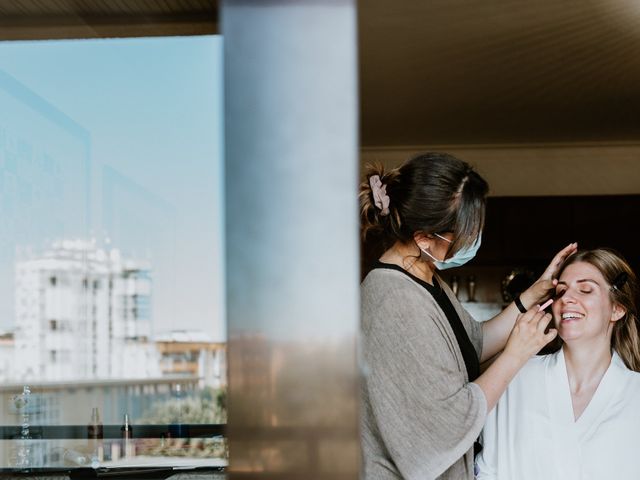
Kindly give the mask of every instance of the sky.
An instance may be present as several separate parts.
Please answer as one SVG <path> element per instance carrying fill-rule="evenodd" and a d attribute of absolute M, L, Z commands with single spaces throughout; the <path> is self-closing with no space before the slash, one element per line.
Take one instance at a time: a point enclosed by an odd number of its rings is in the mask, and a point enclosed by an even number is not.
<path fill-rule="evenodd" d="M 152 267 L 154 331 L 158 333 L 174 329 L 199 329 L 218 341 L 225 338 L 223 295 L 223 227 L 222 40 L 216 36 L 159 38 L 14 42 L 0 42 L 0 214 L 4 219 L 0 228 L 0 329 L 13 327 L 13 265 L 24 249 L 38 253 L 60 237 L 95 238 L 98 243 L 120 249 L 126 257 L 148 261 Z"/>

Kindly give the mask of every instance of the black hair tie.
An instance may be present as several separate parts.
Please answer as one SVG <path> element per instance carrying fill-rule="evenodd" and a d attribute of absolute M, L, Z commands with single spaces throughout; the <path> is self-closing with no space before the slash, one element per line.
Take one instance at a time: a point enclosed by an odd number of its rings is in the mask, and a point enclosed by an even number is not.
<path fill-rule="evenodd" d="M 517 295 L 514 300 L 514 302 L 518 310 L 522 313 L 526 313 L 527 311 L 526 307 L 522 304 L 520 297 L 520 295 Z"/>

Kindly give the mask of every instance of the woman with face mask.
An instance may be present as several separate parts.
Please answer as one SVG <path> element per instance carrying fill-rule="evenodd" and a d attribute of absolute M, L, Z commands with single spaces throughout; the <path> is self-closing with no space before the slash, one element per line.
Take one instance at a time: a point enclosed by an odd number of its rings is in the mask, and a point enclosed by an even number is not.
<path fill-rule="evenodd" d="M 558 480 L 634 480 L 640 478 L 636 448 L 640 422 L 640 341 L 637 305 L 638 291 L 637 278 L 625 260 L 617 253 L 607 248 L 579 252 L 567 259 L 559 271 L 555 300 L 552 307 L 555 327 L 558 332 L 557 353 L 532 358 L 518 374 L 487 419 L 483 436 L 485 448 L 478 458 L 479 479 Z"/>
<path fill-rule="evenodd" d="M 376 231 L 389 246 L 361 284 L 361 304 L 364 371 L 361 433 L 365 480 L 418 479 L 473 479 L 474 444 L 480 433 L 487 415 L 521 367 L 557 334 L 554 329 L 544 333 L 551 316 L 539 310 L 538 305 L 545 301 L 554 287 L 553 276 L 564 259 L 575 251 L 577 245 L 571 244 L 557 254 L 539 280 L 496 317 L 482 324 L 476 323 L 464 309 L 438 274 L 438 270 L 460 265 L 471 259 L 480 245 L 488 184 L 466 163 L 448 154 L 428 153 L 412 158 L 397 169 L 386 173 L 380 168 L 371 168 L 360 188 L 360 201 L 363 236 Z M 503 351 L 484 372 L 480 374 L 480 363 Z"/>

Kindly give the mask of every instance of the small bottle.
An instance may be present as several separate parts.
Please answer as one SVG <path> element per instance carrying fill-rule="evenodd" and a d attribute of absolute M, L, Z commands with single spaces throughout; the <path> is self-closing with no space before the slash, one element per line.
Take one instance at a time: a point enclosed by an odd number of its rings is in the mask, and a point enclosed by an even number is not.
<path fill-rule="evenodd" d="M 122 444 L 121 452 L 125 458 L 135 456 L 135 451 L 134 446 L 132 438 L 132 431 L 130 422 L 128 414 L 124 414 L 124 422 L 121 428 L 121 432 Z"/>
<path fill-rule="evenodd" d="M 453 275 L 451 281 L 451 289 L 454 295 L 458 298 L 459 288 L 459 278 L 457 275 Z"/>
<path fill-rule="evenodd" d="M 101 423 L 98 407 L 92 408 L 91 420 L 87 427 L 89 443 L 89 447 L 91 452 L 91 456 L 92 466 L 95 466 L 104 461 L 103 429 L 102 421 Z"/>
<path fill-rule="evenodd" d="M 467 279 L 468 301 L 469 302 L 474 302 L 476 301 L 475 297 L 476 291 L 476 279 L 475 275 L 470 275 Z"/>
<path fill-rule="evenodd" d="M 172 393 L 172 398 L 175 399 L 176 405 L 175 416 L 171 419 L 171 423 L 169 425 L 169 434 L 175 438 L 184 438 L 184 427 L 182 423 L 183 412 L 185 404 L 185 393 L 182 388 L 182 385 L 178 383 L 174 387 Z"/>
<path fill-rule="evenodd" d="M 110 444 L 110 460 L 112 461 L 116 461 L 120 459 L 121 453 L 121 444 L 117 441 L 115 441 Z"/>

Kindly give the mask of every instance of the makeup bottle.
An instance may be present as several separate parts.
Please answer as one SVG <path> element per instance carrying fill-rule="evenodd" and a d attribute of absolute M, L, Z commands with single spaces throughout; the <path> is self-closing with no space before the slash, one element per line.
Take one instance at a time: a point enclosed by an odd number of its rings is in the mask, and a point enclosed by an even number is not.
<path fill-rule="evenodd" d="M 87 429 L 87 433 L 91 455 L 92 464 L 104 461 L 103 429 L 103 425 L 100 419 L 98 407 L 94 407 L 92 410 L 91 419 Z"/>
<path fill-rule="evenodd" d="M 475 302 L 476 300 L 475 296 L 476 294 L 476 279 L 475 275 L 469 275 L 467 278 L 467 282 L 468 302 Z"/>
<path fill-rule="evenodd" d="M 128 414 L 124 414 L 124 422 L 121 428 L 121 433 L 122 443 L 121 452 L 125 458 L 135 456 L 135 449 L 134 444 L 132 438 L 132 430 Z"/>
<path fill-rule="evenodd" d="M 451 279 L 451 289 L 454 295 L 458 298 L 459 288 L 459 278 L 457 275 L 453 275 Z"/>

